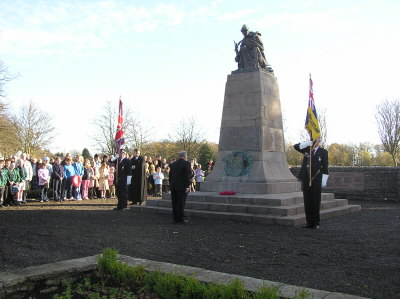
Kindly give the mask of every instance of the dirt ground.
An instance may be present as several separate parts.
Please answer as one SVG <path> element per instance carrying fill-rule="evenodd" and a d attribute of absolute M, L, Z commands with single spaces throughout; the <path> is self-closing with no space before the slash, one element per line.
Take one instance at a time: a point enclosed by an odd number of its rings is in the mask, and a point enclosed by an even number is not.
<path fill-rule="evenodd" d="M 323 221 L 319 230 L 271 225 L 251 224 L 221 220 L 210 220 L 198 218 L 191 218 L 188 224 L 181 225 L 173 223 L 170 215 L 143 214 L 132 211 L 114 211 L 115 200 L 105 200 L 91 200 L 56 203 L 42 203 L 31 201 L 26 205 L 18 207 L 7 207 L 0 210 L 1 239 L 0 252 L 0 271 L 4 271 L 63 260 L 98 254 L 106 247 L 116 248 L 120 253 L 134 257 L 205 268 L 211 270 L 248 276 L 302 286 L 375 298 L 400 298 L 400 204 L 385 202 L 350 202 L 362 205 L 362 211 Z"/>

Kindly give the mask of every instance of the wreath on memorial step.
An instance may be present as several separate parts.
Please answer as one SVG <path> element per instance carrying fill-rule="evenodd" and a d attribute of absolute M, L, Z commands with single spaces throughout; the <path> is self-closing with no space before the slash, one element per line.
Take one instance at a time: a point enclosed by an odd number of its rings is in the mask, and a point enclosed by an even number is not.
<path fill-rule="evenodd" d="M 223 195 L 234 195 L 237 193 L 234 191 L 222 191 L 218 194 Z"/>

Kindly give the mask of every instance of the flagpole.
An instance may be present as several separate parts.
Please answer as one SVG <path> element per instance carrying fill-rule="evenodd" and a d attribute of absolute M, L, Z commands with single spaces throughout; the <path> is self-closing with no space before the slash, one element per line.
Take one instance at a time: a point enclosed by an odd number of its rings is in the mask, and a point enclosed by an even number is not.
<path fill-rule="evenodd" d="M 122 125 L 123 120 L 121 120 L 122 114 L 122 107 L 121 96 L 120 96 L 119 100 L 118 113 L 118 124 L 115 143 L 116 143 L 115 150 L 116 148 L 115 155 L 119 155 L 121 154 L 121 150 L 120 137 L 117 141 L 118 128 L 118 126 L 120 130 L 123 130 L 123 123 Z M 115 177 L 116 185 L 118 182 L 118 169 L 120 157 L 118 157 L 117 160 L 116 164 Z M 122 135 L 123 137 L 123 132 Z"/>
<path fill-rule="evenodd" d="M 117 160 L 116 162 L 115 177 L 115 184 L 117 185 L 118 183 L 118 171 L 119 157 L 115 160 Z M 116 150 L 115 155 L 120 154 L 117 152 L 117 148 L 119 152 L 119 147 L 117 147 L 117 143 L 115 147 Z M 119 141 L 115 141 L 116 143 Z M 115 187 L 117 188 L 117 186 Z M 120 104 L 119 105 L 120 107 Z"/>
<path fill-rule="evenodd" d="M 311 163 L 312 157 L 312 146 L 310 146 L 309 153 L 309 187 L 311 187 L 312 183 L 311 179 L 312 179 L 311 175 L 312 173 L 311 169 L 312 165 L 312 161 Z M 310 132 L 310 140 L 313 141 L 312 136 L 312 132 Z M 311 72 L 309 75 L 311 81 Z"/>
<path fill-rule="evenodd" d="M 312 155 L 312 147 L 314 146 L 310 146 L 309 153 L 309 187 L 311 187 L 312 183 L 311 171 L 312 161 L 311 163 Z M 313 136 L 311 134 L 310 134 L 310 136 Z M 311 137 L 311 141 L 312 141 L 312 137 Z"/>
<path fill-rule="evenodd" d="M 117 160 L 115 172 L 115 182 L 116 186 L 118 182 L 118 168 L 119 164 L 118 166 L 119 162 L 119 158 L 117 158 Z"/>

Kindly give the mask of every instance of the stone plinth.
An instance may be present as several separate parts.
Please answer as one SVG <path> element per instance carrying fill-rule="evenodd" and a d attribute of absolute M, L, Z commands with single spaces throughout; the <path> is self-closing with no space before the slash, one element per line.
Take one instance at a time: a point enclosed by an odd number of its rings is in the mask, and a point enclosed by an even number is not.
<path fill-rule="evenodd" d="M 262 194 L 295 192 L 300 190 L 300 184 L 290 171 L 286 162 L 282 117 L 278 83 L 273 74 L 261 71 L 242 73 L 229 75 L 226 85 L 220 133 L 218 158 L 213 170 L 202 185 L 202 190 L 216 192 L 229 190 L 247 194 Z"/>

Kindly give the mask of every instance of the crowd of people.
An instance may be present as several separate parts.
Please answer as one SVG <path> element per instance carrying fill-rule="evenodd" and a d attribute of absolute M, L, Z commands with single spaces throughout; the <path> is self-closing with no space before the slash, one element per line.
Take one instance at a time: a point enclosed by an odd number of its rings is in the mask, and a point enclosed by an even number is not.
<path fill-rule="evenodd" d="M 27 203 L 27 190 L 38 190 L 38 201 L 47 202 L 51 199 L 55 201 L 80 200 L 104 198 L 116 198 L 116 179 L 117 173 L 116 164 L 117 160 L 112 156 L 95 154 L 93 158 L 84 159 L 81 155 L 72 156 L 68 153 L 62 158 L 57 156 L 53 158 L 45 157 L 41 159 L 31 158 L 25 152 L 18 156 L 12 156 L 6 159 L 0 156 L 0 207 L 23 204 Z M 170 162 L 160 156 L 153 158 L 149 156 L 140 156 L 143 162 L 145 177 L 141 185 L 147 196 L 161 197 L 163 192 L 170 192 L 169 185 L 169 165 L 176 160 L 172 158 Z M 190 160 L 191 168 L 191 184 L 190 188 L 192 192 L 199 191 L 202 181 L 212 170 L 214 163 L 211 159 L 205 168 L 205 171 L 195 158 Z M 135 157 L 132 153 L 128 158 L 133 162 Z"/>

